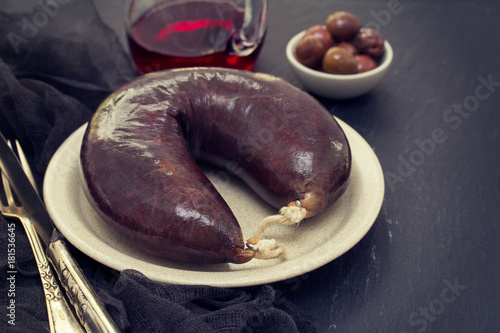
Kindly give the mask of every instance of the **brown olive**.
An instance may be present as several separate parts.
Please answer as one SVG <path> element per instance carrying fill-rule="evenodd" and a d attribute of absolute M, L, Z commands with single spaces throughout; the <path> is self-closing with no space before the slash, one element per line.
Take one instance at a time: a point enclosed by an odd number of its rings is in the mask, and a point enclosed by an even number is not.
<path fill-rule="evenodd" d="M 371 56 L 376 58 L 381 56 L 384 52 L 384 37 L 377 31 L 373 29 L 369 28 L 364 28 L 359 31 L 360 32 L 356 35 L 354 44 L 358 48 L 360 52 Z"/>
<path fill-rule="evenodd" d="M 352 39 L 358 32 L 362 27 L 362 23 L 358 17 L 348 12 L 343 11 L 339 11 L 331 14 L 327 17 L 325 24 L 328 30 L 332 36 L 335 41 L 347 41 Z"/>
<path fill-rule="evenodd" d="M 354 55 L 348 51 L 338 46 L 334 46 L 327 50 L 323 58 L 323 63 L 322 61 L 324 71 L 334 74 L 353 74 L 357 72 L 357 62 Z"/>
<path fill-rule="evenodd" d="M 324 27 L 319 25 L 316 25 L 311 27 L 306 30 L 305 35 L 311 35 L 320 40 L 323 46 L 325 53 L 328 48 L 332 46 L 333 42 L 332 36 L 331 35 Z"/>
<path fill-rule="evenodd" d="M 337 46 L 343 48 L 350 52 L 351 54 L 356 55 L 358 53 L 357 50 L 356 46 L 354 46 L 354 44 L 347 42 L 341 42 L 336 45 Z"/>
<path fill-rule="evenodd" d="M 325 52 L 323 45 L 320 40 L 312 35 L 305 35 L 300 41 L 297 45 L 295 52 L 296 57 L 299 62 L 304 65 L 310 68 L 315 68 L 320 66 L 323 56 Z"/>
<path fill-rule="evenodd" d="M 357 72 L 359 73 L 363 73 L 371 70 L 377 67 L 377 64 L 373 58 L 367 55 L 361 54 L 355 55 L 355 57 L 358 64 L 357 68 Z"/>

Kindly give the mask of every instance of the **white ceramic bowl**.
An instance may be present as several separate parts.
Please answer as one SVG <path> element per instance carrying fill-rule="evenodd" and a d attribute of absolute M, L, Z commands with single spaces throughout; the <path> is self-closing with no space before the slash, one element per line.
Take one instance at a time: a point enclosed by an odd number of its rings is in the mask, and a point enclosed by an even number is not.
<path fill-rule="evenodd" d="M 378 67 L 370 71 L 363 73 L 343 75 L 331 74 L 309 68 L 299 63 L 295 57 L 295 49 L 305 32 L 304 30 L 293 37 L 286 46 L 286 56 L 295 74 L 304 85 L 306 90 L 323 97 L 334 99 L 346 99 L 356 97 L 365 94 L 371 90 L 382 80 L 391 64 L 393 57 L 393 50 L 389 43 L 385 40 L 385 52 Z"/>

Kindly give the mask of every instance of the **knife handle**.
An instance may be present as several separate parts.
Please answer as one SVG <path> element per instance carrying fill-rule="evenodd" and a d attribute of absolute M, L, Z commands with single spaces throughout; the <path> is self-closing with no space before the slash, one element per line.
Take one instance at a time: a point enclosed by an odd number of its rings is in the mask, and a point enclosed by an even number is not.
<path fill-rule="evenodd" d="M 23 217 L 19 217 L 22 222 L 33 251 L 34 256 L 36 261 L 42 282 L 47 308 L 49 322 L 50 332 L 62 332 L 85 333 L 78 320 L 73 313 L 71 308 L 66 299 L 61 292 L 60 287 L 48 261 L 34 225 L 33 225 L 29 219 Z"/>
<path fill-rule="evenodd" d="M 99 299 L 92 287 L 89 283 L 78 265 L 71 255 L 63 239 L 59 239 L 50 243 L 47 250 L 47 255 L 56 271 L 70 301 L 73 305 L 76 313 L 86 331 L 90 333 L 119 333 L 120 331 L 107 312 L 104 305 Z"/>

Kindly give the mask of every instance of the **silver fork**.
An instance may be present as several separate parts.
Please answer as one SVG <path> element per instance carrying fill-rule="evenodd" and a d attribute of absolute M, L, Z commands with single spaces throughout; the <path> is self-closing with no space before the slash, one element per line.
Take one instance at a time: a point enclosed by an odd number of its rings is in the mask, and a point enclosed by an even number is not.
<path fill-rule="evenodd" d="M 40 275 L 45 296 L 49 321 L 50 332 L 85 332 L 70 307 L 61 290 L 45 254 L 44 249 L 35 228 L 23 207 L 17 204 L 12 193 L 10 184 L 6 176 L 1 172 L 3 187 L 7 202 L 7 206 L 2 202 L 0 206 L 0 213 L 6 217 L 17 218 L 22 224 L 25 230 L 33 251 Z M 19 159 L 24 170 L 36 190 L 34 179 L 24 154 L 19 144 L 16 139 L 16 145 Z M 8 145 L 12 148 L 10 141 Z"/>

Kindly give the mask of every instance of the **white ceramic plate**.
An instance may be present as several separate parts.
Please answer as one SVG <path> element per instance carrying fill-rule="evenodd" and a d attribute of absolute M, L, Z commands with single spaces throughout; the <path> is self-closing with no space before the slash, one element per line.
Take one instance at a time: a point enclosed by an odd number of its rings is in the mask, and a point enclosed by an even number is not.
<path fill-rule="evenodd" d="M 265 230 L 265 236 L 275 239 L 286 248 L 286 255 L 282 258 L 267 260 L 254 259 L 244 264 L 195 265 L 178 263 L 153 257 L 139 251 L 105 225 L 87 201 L 80 180 L 79 151 L 86 124 L 74 132 L 59 148 L 49 164 L 44 181 L 44 198 L 48 211 L 59 231 L 77 248 L 92 258 L 116 270 L 133 269 L 140 271 L 152 280 L 174 284 L 205 285 L 224 287 L 238 287 L 264 284 L 288 279 L 309 272 L 330 262 L 346 252 L 359 242 L 372 226 L 380 211 L 384 194 L 384 178 L 380 164 L 374 152 L 364 139 L 348 125 L 337 119 L 345 132 L 352 150 L 352 170 L 349 187 L 342 197 L 325 212 L 313 218 L 304 220 L 298 227 L 274 225 Z M 205 168 L 205 172 L 232 209 L 242 228 L 244 240 L 255 236 L 254 229 L 262 218 L 277 213 L 236 178 L 229 178 L 228 174 L 221 170 Z"/>

